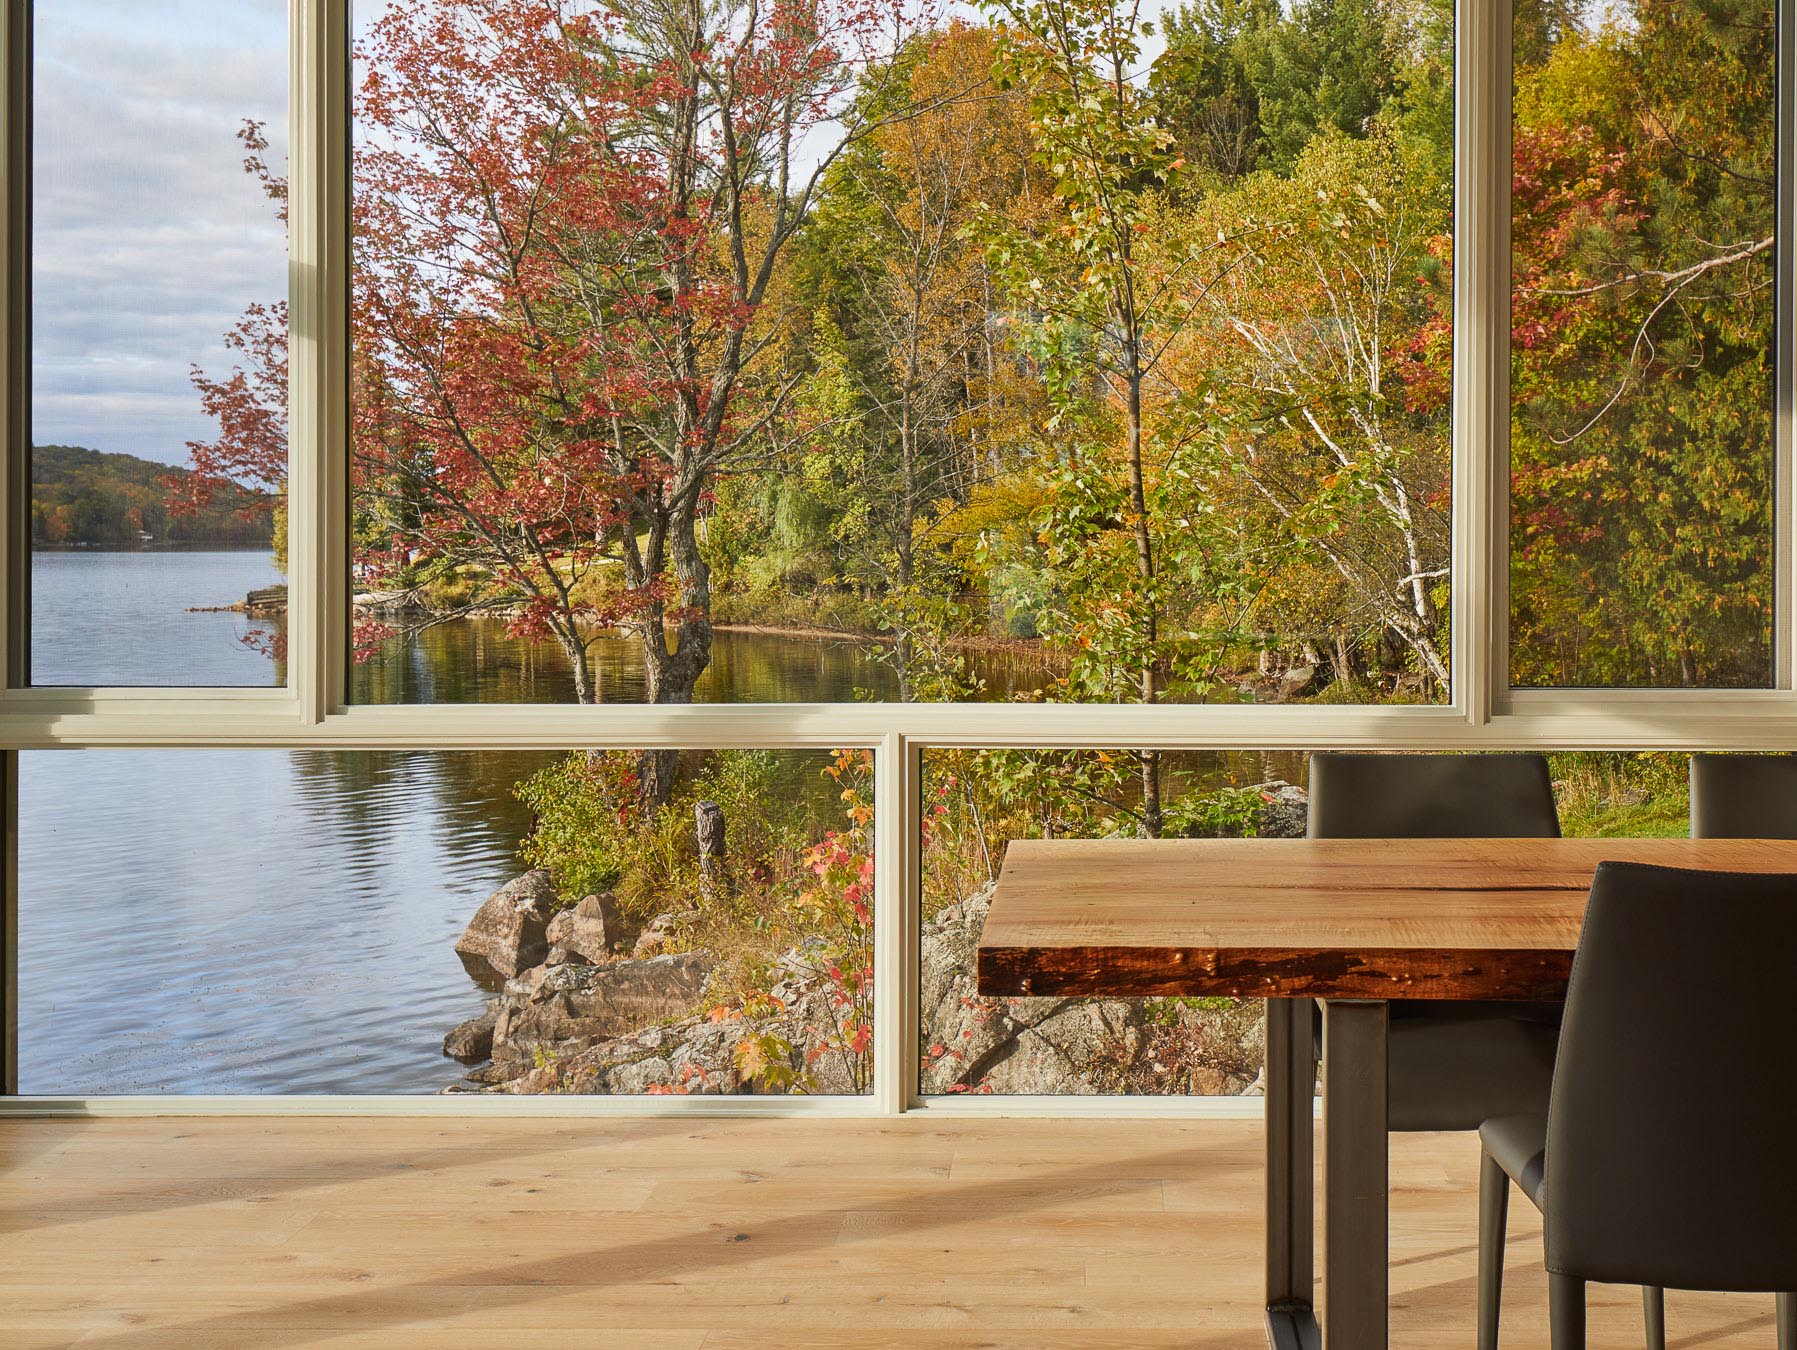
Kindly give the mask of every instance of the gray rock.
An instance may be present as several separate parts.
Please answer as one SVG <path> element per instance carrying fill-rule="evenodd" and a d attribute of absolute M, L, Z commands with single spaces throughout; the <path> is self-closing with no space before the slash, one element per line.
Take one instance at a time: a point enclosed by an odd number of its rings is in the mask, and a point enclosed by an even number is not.
<path fill-rule="evenodd" d="M 768 1035 L 787 1048 L 784 1068 L 801 1077 L 808 1092 L 846 1094 L 864 1090 L 856 1075 L 866 1061 L 820 1038 L 820 1029 L 832 1026 L 826 986 L 818 980 L 783 982 L 785 1009 L 759 1018 L 736 1017 L 715 1021 L 702 1013 L 591 1043 L 563 1042 L 536 1046 L 531 1056 L 509 1063 L 502 1059 L 468 1076 L 485 1091 L 512 1094 L 560 1093 L 605 1094 L 673 1093 L 684 1095 L 744 1094 L 770 1090 L 758 1077 L 745 1077 L 737 1061 L 737 1047 L 746 1040 Z"/>
<path fill-rule="evenodd" d="M 557 914 L 550 920 L 546 933 L 548 942 L 567 953 L 567 959 L 592 964 L 624 951 L 628 945 L 623 921 L 612 895 L 588 895 L 576 905 Z"/>
<path fill-rule="evenodd" d="M 681 931 L 697 919 L 699 911 L 695 908 L 686 911 L 663 913 L 652 918 L 637 938 L 632 949 L 632 955 L 639 958 L 655 955 L 676 942 Z"/>
<path fill-rule="evenodd" d="M 548 967 L 526 994 L 507 993 L 501 1001 L 494 1037 L 494 1059 L 534 1063 L 540 1056 L 559 1055 L 637 1031 L 653 1023 L 683 1017 L 694 1009 L 715 962 L 707 952 L 690 952 L 600 965 L 570 964 Z"/>
<path fill-rule="evenodd" d="M 493 1060 L 467 1075 L 475 1090 L 512 1094 L 754 1093 L 776 1085 L 742 1074 L 736 1049 L 750 1039 L 772 1047 L 808 1093 L 850 1093 L 864 1090 L 868 1061 L 832 1043 L 831 985 L 821 970 L 828 953 L 802 943 L 775 960 L 774 1006 L 758 1015 L 713 1019 L 698 1009 L 713 958 L 700 951 L 591 964 L 540 965 L 507 980 L 494 1033 Z M 982 999 L 975 986 L 975 949 L 991 900 L 990 886 L 939 912 L 922 927 L 920 998 L 923 1046 L 920 1086 L 925 1093 L 976 1092 L 1077 1095 L 1110 1092 L 1241 1093 L 1257 1082 L 1261 1059 L 1261 1009 L 1255 1001 Z M 1269 809 L 1287 811 L 1286 826 L 1302 832 L 1303 792 L 1287 783 L 1261 785 Z M 658 943 L 679 934 L 693 916 L 668 915 L 644 933 Z"/>
<path fill-rule="evenodd" d="M 545 929 L 557 898 L 548 872 L 534 869 L 513 880 L 484 902 L 454 946 L 470 976 L 484 987 L 498 989 L 506 980 L 544 961 L 548 951 Z"/>
<path fill-rule="evenodd" d="M 1273 780 L 1258 786 L 1262 801 L 1258 824 L 1258 836 L 1268 838 L 1300 838 L 1306 835 L 1308 812 L 1308 794 L 1305 789 L 1283 781 Z"/>
<path fill-rule="evenodd" d="M 1292 666 L 1280 677 L 1278 687 L 1278 698 L 1282 701 L 1300 696 L 1309 692 L 1316 686 L 1320 667 L 1310 664 Z"/>
<path fill-rule="evenodd" d="M 499 1000 L 491 1000 L 484 1014 L 459 1025 L 446 1035 L 443 1044 L 443 1054 L 464 1063 L 476 1063 L 488 1059 L 492 1052 L 494 1037 L 499 1011 Z"/>

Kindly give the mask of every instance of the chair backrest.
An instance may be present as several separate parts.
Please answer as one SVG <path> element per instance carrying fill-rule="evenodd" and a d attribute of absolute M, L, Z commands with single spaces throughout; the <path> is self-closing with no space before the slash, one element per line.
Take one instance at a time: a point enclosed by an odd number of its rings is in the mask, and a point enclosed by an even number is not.
<path fill-rule="evenodd" d="M 1574 964 L 1553 1080 L 1545 1160 L 1546 1253 L 1548 1270 L 1589 1280 L 1683 1288 L 1766 1292 L 1797 1289 L 1797 1001 L 1797 876 L 1700 872 L 1605 861 L 1596 873 Z"/>
<path fill-rule="evenodd" d="M 1560 828 L 1545 756 L 1522 754 L 1366 754 L 1320 753 L 1311 756 L 1309 767 L 1310 796 L 1307 833 L 1312 838 L 1559 837 Z"/>
<path fill-rule="evenodd" d="M 1729 754 L 1693 754 L 1690 761 L 1691 829 L 1692 837 L 1797 839 L 1797 755 Z"/>

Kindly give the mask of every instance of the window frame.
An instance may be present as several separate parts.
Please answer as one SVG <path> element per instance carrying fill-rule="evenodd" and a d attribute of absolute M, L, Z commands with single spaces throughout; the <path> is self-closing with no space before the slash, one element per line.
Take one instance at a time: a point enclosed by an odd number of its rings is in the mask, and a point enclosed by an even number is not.
<path fill-rule="evenodd" d="M 919 1097 L 916 1089 L 922 752 L 942 748 L 1797 750 L 1797 559 L 1793 545 L 1793 459 L 1797 449 L 1797 179 L 1797 78 L 1791 47 L 1797 0 L 1778 0 L 1775 490 L 1775 685 L 1765 690 L 1511 689 L 1508 674 L 1511 0 L 1459 0 L 1455 18 L 1455 131 L 1450 702 L 1432 706 L 1286 706 L 799 703 L 722 705 L 351 705 L 348 701 L 350 602 L 347 560 L 350 306 L 351 0 L 290 0 L 290 417 L 288 682 L 284 688 L 22 688 L 29 554 L 30 0 L 0 0 L 0 308 L 0 426 L 6 437 L 6 472 L 0 475 L 0 633 L 7 637 L 7 687 L 0 689 L 6 842 L 3 951 L 0 962 L 6 1040 L 0 1113 L 386 1112 L 464 1114 L 896 1114 L 912 1109 L 979 1114 L 1257 1115 L 1258 1099 Z M 867 747 L 876 753 L 876 1074 L 868 1099 L 359 1097 L 30 1098 L 16 1096 L 16 752 L 107 747 L 539 749 L 606 746 L 685 748 Z"/>

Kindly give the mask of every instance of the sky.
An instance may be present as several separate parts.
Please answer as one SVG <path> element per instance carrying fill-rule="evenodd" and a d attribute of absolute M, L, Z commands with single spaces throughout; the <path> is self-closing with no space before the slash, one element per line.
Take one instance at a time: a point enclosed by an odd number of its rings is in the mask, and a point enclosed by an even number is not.
<path fill-rule="evenodd" d="M 286 297 L 285 234 L 256 182 L 243 172 L 236 131 L 246 117 L 265 122 L 275 165 L 286 161 L 287 0 L 59 0 L 36 7 L 33 241 L 33 439 L 40 444 L 75 444 L 175 464 L 187 459 L 186 442 L 214 435 L 189 376 L 193 364 L 222 377 L 233 364 L 222 340 L 247 305 Z M 365 24 L 391 0 L 358 0 L 356 18 Z M 1144 14 L 1158 11 L 1167 0 L 1145 0 Z M 950 9 L 972 16 L 971 6 L 955 2 Z"/>
<path fill-rule="evenodd" d="M 245 116 L 266 121 L 278 162 L 285 158 L 287 81 L 286 0 L 58 0 L 36 6 L 33 244 L 33 439 L 39 443 L 78 444 L 173 463 L 186 459 L 185 441 L 212 434 L 187 373 L 194 362 L 220 374 L 231 366 L 221 339 L 247 304 L 286 297 L 285 233 L 258 185 L 243 172 L 235 133 Z"/>

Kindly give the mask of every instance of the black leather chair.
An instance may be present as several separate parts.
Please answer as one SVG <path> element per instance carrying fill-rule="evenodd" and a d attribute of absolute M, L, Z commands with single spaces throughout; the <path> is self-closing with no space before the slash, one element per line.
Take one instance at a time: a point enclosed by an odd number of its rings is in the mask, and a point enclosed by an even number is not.
<path fill-rule="evenodd" d="M 1797 839 L 1797 756 L 1749 754 L 1693 754 L 1690 761 L 1691 831 L 1692 837 Z"/>
<path fill-rule="evenodd" d="M 1546 760 L 1541 755 L 1317 754 L 1311 756 L 1308 833 L 1312 838 L 1559 837 L 1560 831 Z M 1393 1000 L 1389 1016 L 1389 1122 L 1393 1131 L 1473 1130 L 1491 1116 L 1545 1111 L 1561 1011 L 1558 1004 Z"/>
<path fill-rule="evenodd" d="M 1553 1350 L 1575 1350 L 1585 1344 L 1585 1284 L 1592 1281 L 1697 1289 L 1776 1293 L 1779 1350 L 1797 1350 L 1797 1009 L 1788 992 L 1797 963 L 1797 875 L 1714 874 L 1607 861 L 1597 870 L 1573 971 L 1548 1113 L 1495 1119 L 1481 1128 L 1488 1184 L 1481 1187 L 1480 1323 L 1496 1327 L 1509 1178 L 1544 1211 Z M 1667 1077 L 1700 1065 L 1706 1088 L 1692 1092 Z"/>

